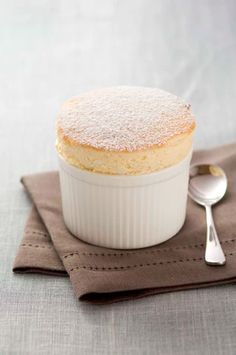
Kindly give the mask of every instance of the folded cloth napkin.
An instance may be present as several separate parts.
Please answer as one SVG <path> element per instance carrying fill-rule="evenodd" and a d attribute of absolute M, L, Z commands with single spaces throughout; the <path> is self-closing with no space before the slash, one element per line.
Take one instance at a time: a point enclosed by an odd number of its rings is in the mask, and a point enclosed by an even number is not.
<path fill-rule="evenodd" d="M 50 172 L 23 177 L 22 181 L 33 203 L 33 208 L 27 222 L 23 238 L 17 254 L 13 268 L 14 272 L 32 272 L 55 275 L 69 275 L 76 295 L 79 299 L 97 303 L 104 303 L 132 299 L 154 294 L 213 285 L 236 282 L 236 143 L 210 150 L 194 152 L 193 162 L 209 162 L 219 164 L 226 172 L 228 179 L 228 190 L 224 199 L 214 207 L 215 224 L 227 259 L 226 265 L 219 267 L 207 266 L 204 261 L 204 254 L 206 230 L 205 213 L 203 209 L 190 200 L 188 201 L 186 223 L 178 234 L 167 242 L 153 247 L 136 250 L 116 250 L 93 246 L 73 236 L 65 226 L 62 215 L 58 172 Z"/>

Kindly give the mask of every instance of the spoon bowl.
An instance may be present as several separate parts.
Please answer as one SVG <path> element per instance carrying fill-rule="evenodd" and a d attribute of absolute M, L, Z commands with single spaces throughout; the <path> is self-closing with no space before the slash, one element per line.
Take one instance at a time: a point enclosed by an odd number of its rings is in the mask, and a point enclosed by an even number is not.
<path fill-rule="evenodd" d="M 227 178 L 223 170 L 219 166 L 207 164 L 202 165 L 195 165 L 191 166 L 190 170 L 189 193 L 190 197 L 198 203 L 204 206 L 207 204 L 209 205 L 213 205 L 222 199 L 226 192 L 227 188 Z"/>
<path fill-rule="evenodd" d="M 206 247 L 205 254 L 205 260 L 207 264 L 212 265 L 224 265 L 226 261 L 225 256 L 221 247 L 217 234 L 214 223 L 211 206 L 215 204 L 221 200 L 225 194 L 227 189 L 227 178 L 223 170 L 219 166 L 210 164 L 203 164 L 199 165 L 192 165 L 190 169 L 189 190 L 189 196 L 196 202 L 201 205 L 205 207 L 206 211 L 207 227 Z"/>

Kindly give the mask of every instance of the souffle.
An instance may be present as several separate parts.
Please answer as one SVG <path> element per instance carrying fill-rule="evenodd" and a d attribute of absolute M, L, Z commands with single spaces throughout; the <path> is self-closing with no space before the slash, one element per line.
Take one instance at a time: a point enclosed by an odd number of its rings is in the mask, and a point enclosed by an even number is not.
<path fill-rule="evenodd" d="M 190 105 L 185 103 L 181 98 L 157 88 L 133 87 L 120 86 L 95 90 L 67 100 L 62 106 L 57 118 L 57 149 L 60 156 L 69 164 L 84 170 L 102 174 L 117 175 L 134 175 L 149 174 L 177 164 L 186 157 L 192 148 L 192 136 L 195 126 L 195 121 L 192 114 Z"/>

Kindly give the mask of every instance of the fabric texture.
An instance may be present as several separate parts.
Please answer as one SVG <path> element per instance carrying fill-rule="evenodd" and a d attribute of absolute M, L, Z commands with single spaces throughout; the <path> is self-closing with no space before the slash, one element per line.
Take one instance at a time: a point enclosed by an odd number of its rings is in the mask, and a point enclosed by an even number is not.
<path fill-rule="evenodd" d="M 216 226 L 227 260 L 226 265 L 219 267 L 213 267 L 205 264 L 204 257 L 206 226 L 204 209 L 188 199 L 187 214 L 185 225 L 177 235 L 165 243 L 149 248 L 134 250 L 117 250 L 98 247 L 85 243 L 69 233 L 65 226 L 62 216 L 59 177 L 57 172 L 51 172 L 22 177 L 22 182 L 33 202 L 33 207 L 25 228 L 23 239 L 18 251 L 13 268 L 14 272 L 36 272 L 55 275 L 69 275 L 76 295 L 79 299 L 96 303 L 104 303 L 137 298 L 148 295 L 179 290 L 234 282 L 236 278 L 236 221 L 235 217 L 236 209 L 236 188 L 235 184 L 236 174 L 236 143 L 205 151 L 194 152 L 193 163 L 200 162 L 218 163 L 225 171 L 228 178 L 228 191 L 223 200 L 214 207 L 213 212 Z"/>

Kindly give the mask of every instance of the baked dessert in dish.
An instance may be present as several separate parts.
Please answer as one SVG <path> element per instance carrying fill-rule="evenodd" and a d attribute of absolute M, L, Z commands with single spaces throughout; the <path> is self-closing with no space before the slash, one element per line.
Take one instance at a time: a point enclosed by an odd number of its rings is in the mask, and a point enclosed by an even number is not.
<path fill-rule="evenodd" d="M 190 160 L 192 155 L 192 139 L 195 123 L 190 106 L 181 99 L 160 89 L 139 87 L 124 87 L 120 86 L 95 90 L 67 100 L 62 106 L 57 117 L 57 140 L 56 145 L 59 157 L 59 168 L 62 208 L 65 224 L 72 234 L 88 243 L 109 248 L 129 249 L 146 247 L 164 242 L 175 235 L 185 222 Z"/>
<path fill-rule="evenodd" d="M 57 141 L 56 146 L 60 156 L 71 165 L 92 172 L 111 175 L 137 175 L 153 173 L 177 164 L 186 157 L 192 148 L 192 136 L 195 126 L 195 121 L 192 114 L 190 105 L 185 103 L 181 98 L 156 88 L 120 86 L 94 90 L 69 99 L 62 106 L 58 114 L 56 127 L 57 133 Z"/>

